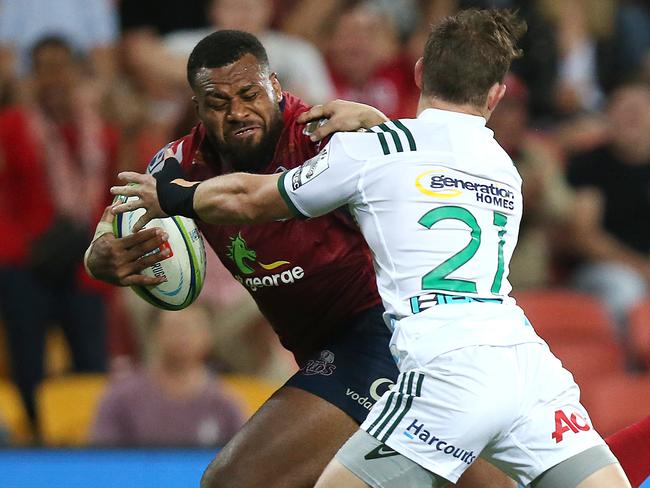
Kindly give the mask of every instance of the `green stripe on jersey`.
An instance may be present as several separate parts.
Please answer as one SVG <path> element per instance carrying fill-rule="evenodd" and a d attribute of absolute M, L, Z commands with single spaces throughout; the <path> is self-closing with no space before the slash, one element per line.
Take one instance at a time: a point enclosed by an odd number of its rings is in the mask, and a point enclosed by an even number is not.
<path fill-rule="evenodd" d="M 388 127 L 386 124 L 383 123 L 378 126 L 385 132 L 390 133 L 392 137 L 395 144 L 395 146 L 398 152 L 403 152 L 403 147 L 398 134 L 396 131 Z"/>
<path fill-rule="evenodd" d="M 409 145 L 409 147 L 411 151 L 415 151 L 417 149 L 414 137 L 413 136 L 409 129 L 399 120 L 395 120 L 391 121 L 397 128 L 403 131 L 407 138 Z"/>
<path fill-rule="evenodd" d="M 284 183 L 285 178 L 289 171 L 282 172 L 278 179 L 277 184 L 281 196 L 287 205 L 290 210 L 296 218 L 303 219 L 307 219 L 310 217 L 303 214 L 295 205 L 287 193 Z"/>
<path fill-rule="evenodd" d="M 380 133 L 376 133 L 378 136 L 384 155 L 388 155 L 390 152 L 386 138 L 384 134 L 379 132 Z"/>
<path fill-rule="evenodd" d="M 389 428 L 381 439 L 380 438 L 381 442 L 386 442 L 397 427 L 411 408 L 413 401 L 414 396 L 407 396 L 406 404 L 401 412 L 394 422 Z"/>

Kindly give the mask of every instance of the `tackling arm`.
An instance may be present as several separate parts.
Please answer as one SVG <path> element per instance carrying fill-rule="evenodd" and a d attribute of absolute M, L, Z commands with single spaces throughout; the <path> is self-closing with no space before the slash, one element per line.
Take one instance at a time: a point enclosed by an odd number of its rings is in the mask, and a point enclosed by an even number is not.
<path fill-rule="evenodd" d="M 205 222 L 215 224 L 240 223 L 256 223 L 288 218 L 293 216 L 278 189 L 279 174 L 267 175 L 259 175 L 244 173 L 235 173 L 206 180 L 197 186 L 193 201 L 193 207 L 200 219 Z"/>
<path fill-rule="evenodd" d="M 143 207 L 146 211 L 134 226 L 134 232 L 138 231 L 152 219 L 172 215 L 182 215 L 192 218 L 198 218 L 206 223 L 219 224 L 252 223 L 265 222 L 291 217 L 292 213 L 278 191 L 279 174 L 267 175 L 257 175 L 245 173 L 236 173 L 215 177 L 202 182 L 192 182 L 179 178 L 168 181 L 163 178 L 155 178 L 150 175 L 131 172 L 125 172 L 117 176 L 128 185 L 111 188 L 111 194 L 137 198 L 115 205 L 112 210 L 114 214 L 130 211 Z"/>

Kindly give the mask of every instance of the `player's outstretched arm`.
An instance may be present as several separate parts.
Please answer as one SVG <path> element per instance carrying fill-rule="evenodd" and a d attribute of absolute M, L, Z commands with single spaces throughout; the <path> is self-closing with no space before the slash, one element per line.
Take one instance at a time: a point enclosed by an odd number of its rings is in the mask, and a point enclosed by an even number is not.
<path fill-rule="evenodd" d="M 140 285 L 155 285 L 165 281 L 160 277 L 150 277 L 139 274 L 141 271 L 166 258 L 169 251 L 155 252 L 169 237 L 159 228 L 147 229 L 119 239 L 114 237 L 112 231 L 112 222 L 114 217 L 109 206 L 105 210 L 99 223 L 93 240 L 85 254 L 84 261 L 87 272 L 96 279 L 119 286 Z"/>
<path fill-rule="evenodd" d="M 111 194 L 128 197 L 138 197 L 125 202 L 116 204 L 111 208 L 114 214 L 130 211 L 140 208 L 145 209 L 145 213 L 136 223 L 133 228 L 136 233 L 151 219 L 173 215 L 181 215 L 214 224 L 255 223 L 276 220 L 291 217 L 292 213 L 283 199 L 278 188 L 279 174 L 267 175 L 257 175 L 245 173 L 236 173 L 216 177 L 200 182 L 190 182 L 181 178 L 168 179 L 175 177 L 169 173 L 166 179 L 164 170 L 154 176 L 130 172 L 119 173 L 118 178 L 128 184 L 111 188 Z"/>
<path fill-rule="evenodd" d="M 382 112 L 371 106 L 360 103 L 343 100 L 334 100 L 322 105 L 316 105 L 299 116 L 297 122 L 307 124 L 305 129 L 312 141 L 319 141 L 335 132 L 347 132 L 370 128 L 390 120 Z M 318 123 L 323 120 L 322 125 Z"/>

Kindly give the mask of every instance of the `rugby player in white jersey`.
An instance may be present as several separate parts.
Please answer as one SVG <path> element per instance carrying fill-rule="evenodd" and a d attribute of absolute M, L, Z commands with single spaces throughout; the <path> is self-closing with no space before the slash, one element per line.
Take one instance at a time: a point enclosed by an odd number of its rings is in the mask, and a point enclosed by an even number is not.
<path fill-rule="evenodd" d="M 401 372 L 397 385 L 381 397 L 358 432 L 341 448 L 318 482 L 317 488 L 364 487 L 441 487 L 456 480 L 480 455 L 522 484 L 542 488 L 630 487 L 618 462 L 591 424 L 571 375 L 550 352 L 509 294 L 508 265 L 516 244 L 522 209 L 521 180 L 510 159 L 484 124 L 506 91 L 503 80 L 512 60 L 520 54 L 515 45 L 526 26 L 507 11 L 468 10 L 435 25 L 415 70 L 416 82 L 422 91 L 417 118 L 388 122 L 367 133 L 336 134 L 320 154 L 299 167 L 278 175 L 231 174 L 198 183 L 126 173 L 121 178 L 141 185 L 112 188 L 115 194 L 136 195 L 141 199 L 114 207 L 115 213 L 143 206 L 148 210 L 146 219 L 178 213 L 213 223 L 258 222 L 293 216 L 311 218 L 346 205 L 357 221 L 373 253 L 378 285 L 386 310 L 385 321 L 394 330 L 390 346 Z"/>

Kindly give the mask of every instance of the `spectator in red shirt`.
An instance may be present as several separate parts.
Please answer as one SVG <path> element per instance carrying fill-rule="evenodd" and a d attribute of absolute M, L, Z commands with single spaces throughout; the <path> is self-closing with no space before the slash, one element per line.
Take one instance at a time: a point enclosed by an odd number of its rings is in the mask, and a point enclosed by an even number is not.
<path fill-rule="evenodd" d="M 104 371 L 106 350 L 104 298 L 97 286 L 82 273 L 81 258 L 95 220 L 109 197 L 104 190 L 109 181 L 110 168 L 117 155 L 117 133 L 104 123 L 98 114 L 91 93 L 81 77 L 81 63 L 74 55 L 70 46 L 61 38 L 49 37 L 38 41 L 33 50 L 33 103 L 20 107 L 11 107 L 0 112 L 0 224 L 5 237 L 0 240 L 0 314 L 5 325 L 11 359 L 12 376 L 20 391 L 31 419 L 35 419 L 33 391 L 43 376 L 44 343 L 48 323 L 54 319 L 62 326 L 71 350 L 74 369 L 78 371 Z"/>
<path fill-rule="evenodd" d="M 404 56 L 399 55 L 399 44 L 396 30 L 392 23 L 391 18 L 378 7 L 365 3 L 343 9 L 333 28 L 327 50 L 329 66 L 337 97 L 364 103 L 374 106 L 391 118 L 411 116 L 417 106 L 417 89 L 415 85 L 411 62 Z"/>

